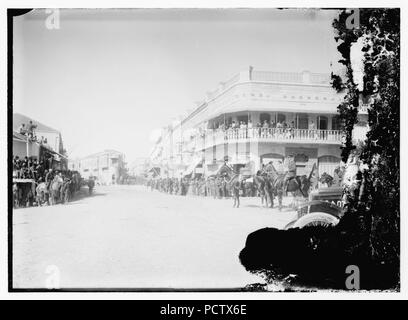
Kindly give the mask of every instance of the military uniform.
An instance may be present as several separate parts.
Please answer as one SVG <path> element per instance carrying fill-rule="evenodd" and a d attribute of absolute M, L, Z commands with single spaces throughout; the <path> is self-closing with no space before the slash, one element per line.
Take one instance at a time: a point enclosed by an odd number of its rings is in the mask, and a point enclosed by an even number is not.
<path fill-rule="evenodd" d="M 287 192 L 287 188 L 290 180 L 296 177 L 296 164 L 295 159 L 293 156 L 290 156 L 286 157 L 283 164 L 284 168 L 285 175 L 284 184 L 284 191 Z"/>
<path fill-rule="evenodd" d="M 239 208 L 240 203 L 240 199 L 239 198 L 240 194 L 241 182 L 238 180 L 234 182 L 232 186 L 232 193 L 234 201 L 233 207 L 235 207 Z"/>

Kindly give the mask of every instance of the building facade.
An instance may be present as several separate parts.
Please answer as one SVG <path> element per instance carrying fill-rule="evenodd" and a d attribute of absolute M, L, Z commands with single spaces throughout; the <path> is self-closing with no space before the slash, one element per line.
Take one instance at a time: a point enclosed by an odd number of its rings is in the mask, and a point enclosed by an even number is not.
<path fill-rule="evenodd" d="M 67 170 L 68 160 L 64 147 L 61 133 L 59 131 L 19 113 L 13 113 L 13 156 L 18 156 L 21 158 L 27 157 L 43 161 L 49 162 L 48 166 L 55 169 L 63 170 Z M 29 139 L 27 134 L 21 134 L 19 131 L 20 126 L 23 124 L 27 126 L 30 121 L 36 126 L 33 132 L 34 137 Z"/>
<path fill-rule="evenodd" d="M 165 169 L 169 176 L 178 176 L 198 172 L 208 176 L 215 173 L 226 159 L 237 169 L 245 165 L 254 173 L 266 163 L 272 161 L 279 170 L 285 157 L 289 155 L 295 156 L 298 174 L 309 174 L 314 164 L 318 169 L 319 176 L 325 172 L 331 175 L 340 163 L 342 136 L 337 108 L 343 100 L 344 95 L 335 91 L 330 84 L 330 75 L 313 73 L 307 71 L 300 73 L 286 73 L 259 71 L 250 69 L 237 74 L 226 82 L 221 82 L 215 91 L 207 93 L 206 99 L 192 112 L 178 123 L 163 130 L 162 138 L 157 142 L 151 155 L 151 161 Z M 363 121 L 357 136 L 364 136 L 366 128 Z M 367 109 L 361 108 L 361 114 L 367 113 Z"/>
<path fill-rule="evenodd" d="M 126 166 L 125 157 L 123 153 L 113 150 L 104 150 L 104 151 L 81 158 L 69 161 L 68 166 L 70 170 L 74 170 L 80 172 L 81 176 L 86 179 L 93 176 L 97 181 L 97 182 L 103 185 L 109 185 L 121 183 L 126 174 Z"/>

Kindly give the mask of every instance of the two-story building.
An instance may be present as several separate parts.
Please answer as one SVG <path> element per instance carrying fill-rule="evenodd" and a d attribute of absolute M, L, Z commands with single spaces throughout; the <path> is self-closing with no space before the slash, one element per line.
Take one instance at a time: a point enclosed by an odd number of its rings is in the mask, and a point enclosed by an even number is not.
<path fill-rule="evenodd" d="M 26 156 L 39 160 L 46 160 L 49 162 L 49 166 L 53 168 L 63 170 L 67 169 L 68 158 L 67 158 L 63 143 L 61 132 L 27 116 L 19 113 L 13 113 L 13 155 L 22 158 Z M 27 127 L 31 121 L 35 128 L 33 132 L 35 139 L 29 139 L 27 134 L 21 134 L 19 130 L 23 124 Z"/>
<path fill-rule="evenodd" d="M 95 177 L 100 184 L 104 185 L 119 184 L 126 174 L 126 164 L 124 154 L 118 151 L 112 150 L 104 150 L 104 151 L 90 155 L 85 157 L 72 160 L 69 160 L 68 167 L 70 170 L 74 170 L 80 172 L 81 176 L 87 179 L 90 177 Z"/>
<path fill-rule="evenodd" d="M 287 73 L 260 71 L 250 69 L 238 73 L 225 82 L 221 82 L 216 90 L 208 93 L 206 99 L 192 112 L 176 125 L 167 129 L 166 133 L 154 149 L 157 163 L 167 163 L 172 168 L 183 168 L 184 170 L 169 175 L 175 176 L 195 172 L 198 167 L 199 172 L 208 175 L 215 173 L 226 158 L 237 169 L 245 165 L 251 167 L 254 172 L 271 160 L 279 170 L 285 157 L 289 155 L 295 155 L 298 174 L 308 174 L 314 165 L 317 165 L 319 175 L 325 172 L 331 175 L 340 163 L 340 148 L 342 137 L 337 107 L 343 100 L 343 94 L 337 92 L 330 86 L 330 74 L 320 74 L 307 71 L 300 73 Z"/>

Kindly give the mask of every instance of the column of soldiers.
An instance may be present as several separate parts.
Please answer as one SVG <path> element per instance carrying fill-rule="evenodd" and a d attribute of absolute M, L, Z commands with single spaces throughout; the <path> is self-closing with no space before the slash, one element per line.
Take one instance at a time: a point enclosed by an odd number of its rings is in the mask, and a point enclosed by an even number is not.
<path fill-rule="evenodd" d="M 228 189 L 226 179 L 222 177 L 210 177 L 206 179 L 202 176 L 198 177 L 192 178 L 185 177 L 183 178 L 161 178 L 159 177 L 148 179 L 146 185 L 151 191 L 156 190 L 169 194 L 187 196 L 185 195 L 202 196 L 216 198 L 228 198 L 232 196 L 232 191 Z M 243 182 L 243 196 L 256 196 L 256 189 L 253 183 L 248 182 L 248 183 Z"/>

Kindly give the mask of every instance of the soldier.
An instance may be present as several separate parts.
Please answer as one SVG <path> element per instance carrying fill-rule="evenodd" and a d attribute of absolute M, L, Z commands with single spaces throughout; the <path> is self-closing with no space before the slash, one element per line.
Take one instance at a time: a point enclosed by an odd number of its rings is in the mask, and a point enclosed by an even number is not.
<path fill-rule="evenodd" d="M 66 203 L 70 201 L 71 193 L 71 189 L 72 181 L 69 179 L 67 179 L 64 192 L 63 194 L 64 196 L 64 202 Z"/>
<path fill-rule="evenodd" d="M 283 165 L 285 174 L 284 182 L 283 183 L 283 188 L 286 195 L 287 191 L 287 190 L 290 180 L 296 177 L 296 165 L 295 158 L 293 154 L 291 154 L 285 158 Z"/>
<path fill-rule="evenodd" d="M 240 174 L 237 179 L 237 180 L 233 182 L 232 187 L 232 194 L 234 201 L 233 207 L 239 208 L 240 204 L 240 198 L 241 180 L 242 179 L 241 174 Z"/>
<path fill-rule="evenodd" d="M 95 183 L 92 176 L 90 176 L 88 180 L 88 182 L 89 194 L 90 195 L 92 194 Z"/>

